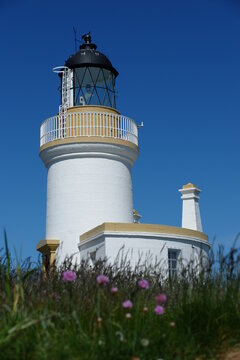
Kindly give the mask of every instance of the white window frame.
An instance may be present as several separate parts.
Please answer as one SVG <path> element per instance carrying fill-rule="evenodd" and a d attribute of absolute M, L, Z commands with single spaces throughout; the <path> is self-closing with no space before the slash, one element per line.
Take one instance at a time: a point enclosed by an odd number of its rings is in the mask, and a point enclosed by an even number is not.
<path fill-rule="evenodd" d="M 181 256 L 182 251 L 181 250 L 181 249 L 172 248 L 168 248 L 168 270 L 169 278 L 172 279 L 176 278 L 179 268 L 179 260 Z M 175 256 L 172 256 L 170 257 L 171 254 L 175 254 Z"/>

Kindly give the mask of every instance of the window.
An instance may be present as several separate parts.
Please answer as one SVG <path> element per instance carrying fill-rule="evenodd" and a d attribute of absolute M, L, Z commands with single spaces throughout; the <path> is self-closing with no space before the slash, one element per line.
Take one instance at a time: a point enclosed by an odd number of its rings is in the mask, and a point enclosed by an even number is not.
<path fill-rule="evenodd" d="M 168 258 L 169 274 L 169 278 L 175 278 L 177 274 L 178 266 L 178 261 L 180 253 L 180 250 L 172 249 L 168 249 Z"/>
<path fill-rule="evenodd" d="M 96 250 L 91 252 L 90 253 L 89 255 L 92 262 L 94 264 L 96 260 Z"/>

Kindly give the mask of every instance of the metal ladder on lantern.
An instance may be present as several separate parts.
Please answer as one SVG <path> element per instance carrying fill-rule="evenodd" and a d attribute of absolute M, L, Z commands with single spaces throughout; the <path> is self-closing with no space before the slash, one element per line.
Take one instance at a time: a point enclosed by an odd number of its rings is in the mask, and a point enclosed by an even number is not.
<path fill-rule="evenodd" d="M 59 138 L 63 138 L 68 137 L 68 115 L 67 110 L 71 105 L 71 101 L 70 94 L 72 83 L 72 74 L 71 70 L 67 67 L 63 66 L 58 66 L 53 69 L 53 72 L 62 74 L 62 102 L 60 106 L 59 107 L 59 121 L 58 128 L 59 132 L 57 137 Z"/>

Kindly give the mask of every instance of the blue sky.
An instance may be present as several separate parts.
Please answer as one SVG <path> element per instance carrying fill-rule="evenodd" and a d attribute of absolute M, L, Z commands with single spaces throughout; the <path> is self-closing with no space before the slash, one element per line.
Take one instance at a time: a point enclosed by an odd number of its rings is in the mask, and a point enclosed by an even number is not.
<path fill-rule="evenodd" d="M 140 156 L 133 170 L 134 207 L 143 215 L 143 222 L 181 226 L 181 202 L 178 190 L 182 185 L 190 181 L 196 184 L 203 190 L 200 201 L 203 229 L 208 235 L 211 243 L 216 236 L 216 243 L 222 243 L 228 248 L 240 230 L 240 171 L 239 166 L 240 108 L 240 6 L 237 0 L 218 0 L 118 1 L 56 1 L 36 0 L 8 1 L 0 0 L 1 85 L 0 89 L 1 119 L 0 233 L 6 228 L 9 241 L 20 256 L 37 258 L 35 246 L 45 235 L 46 181 L 47 172 L 38 156 L 39 144 L 39 128 L 42 121 L 58 112 L 59 100 L 59 78 L 52 71 L 53 66 L 62 65 L 74 51 L 73 25 L 77 28 L 79 36 L 89 31 L 99 50 L 106 54 L 119 72 L 117 83 L 118 95 L 117 108 L 125 115 L 132 117 L 137 123 L 144 122 L 144 128 L 139 131 Z"/>

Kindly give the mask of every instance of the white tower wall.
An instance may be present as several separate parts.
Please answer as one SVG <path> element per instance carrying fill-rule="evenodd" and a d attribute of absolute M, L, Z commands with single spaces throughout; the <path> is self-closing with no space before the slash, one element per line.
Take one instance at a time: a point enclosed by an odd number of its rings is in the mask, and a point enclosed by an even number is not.
<path fill-rule="evenodd" d="M 133 222 L 133 206 L 132 183 L 131 168 L 135 161 L 138 155 L 137 151 L 130 147 L 111 143 L 107 143 L 83 142 L 84 143 L 66 144 L 47 148 L 40 153 L 42 159 L 48 168 L 47 193 L 46 234 L 46 239 L 56 239 L 60 240 L 60 247 L 58 253 L 58 260 L 62 261 L 66 256 L 76 254 L 75 259 L 79 260 L 78 242 L 81 234 L 104 222 Z"/>

